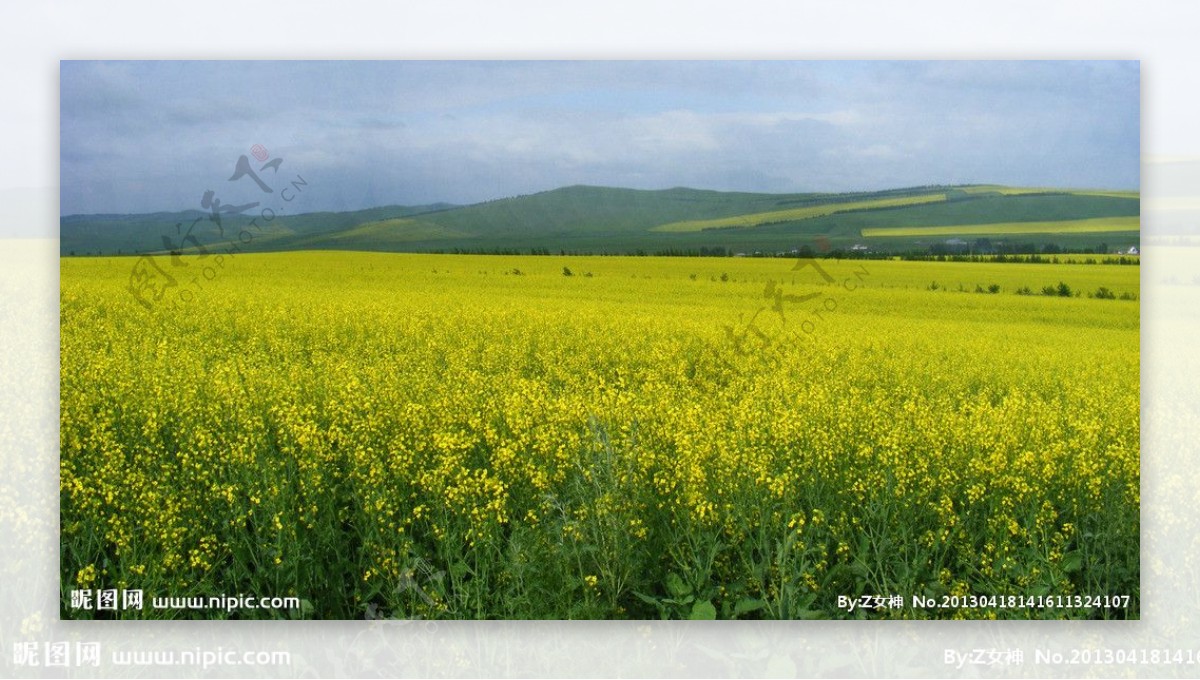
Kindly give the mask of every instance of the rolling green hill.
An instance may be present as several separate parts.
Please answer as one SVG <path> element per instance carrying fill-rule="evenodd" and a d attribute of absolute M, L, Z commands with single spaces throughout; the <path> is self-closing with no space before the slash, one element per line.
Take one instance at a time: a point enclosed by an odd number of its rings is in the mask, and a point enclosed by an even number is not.
<path fill-rule="evenodd" d="M 777 252 L 809 247 L 896 250 L 924 248 L 958 239 L 988 239 L 1034 245 L 1052 243 L 1070 249 L 1090 249 L 1102 243 L 1123 248 L 1138 244 L 1140 204 L 1137 192 L 1014 188 L 991 185 L 917 187 L 854 193 L 767 194 L 686 189 L 646 190 L 577 186 L 469 205 L 390 206 L 343 213 L 314 213 L 276 218 L 252 243 L 240 245 L 242 251 L 334 250 L 485 252 L 499 251 L 634 252 Z M 61 219 L 61 252 L 66 255 L 162 252 L 168 247 L 181 247 L 181 232 L 190 227 L 197 243 L 214 248 L 232 239 L 199 211 L 176 213 L 68 216 Z M 239 228 L 230 217 L 227 232 Z"/>
<path fill-rule="evenodd" d="M 188 233 L 200 243 L 214 246 L 237 236 L 237 230 L 250 219 L 225 216 L 220 229 L 202 210 L 131 215 L 114 214 L 65 216 L 60 219 L 60 250 L 62 254 L 126 254 L 164 250 L 163 237 L 169 238 L 174 244 L 184 245 L 183 239 Z M 316 235 L 331 235 L 370 223 L 453 208 L 450 204 L 441 203 L 424 206 L 387 206 L 349 212 L 320 212 L 289 216 L 278 216 L 267 231 L 251 249 L 272 250 L 285 243 L 302 242 Z"/>
<path fill-rule="evenodd" d="M 1103 217 L 1099 218 L 1072 220 L 1013 222 L 939 226 L 903 227 L 887 229 L 866 229 L 862 230 L 864 236 L 904 237 L 909 236 L 949 236 L 1036 234 L 1075 234 L 1137 231 L 1139 227 L 1138 217 Z"/>
<path fill-rule="evenodd" d="M 653 231 L 672 232 L 692 232 L 726 228 L 751 228 L 765 225 L 787 223 L 846 212 L 865 211 L 887 208 L 904 207 L 945 201 L 947 197 L 945 193 L 933 193 L 893 198 L 879 198 L 867 200 L 836 202 L 757 213 L 745 214 L 722 218 L 705 220 L 688 220 L 659 225 L 652 228 Z"/>

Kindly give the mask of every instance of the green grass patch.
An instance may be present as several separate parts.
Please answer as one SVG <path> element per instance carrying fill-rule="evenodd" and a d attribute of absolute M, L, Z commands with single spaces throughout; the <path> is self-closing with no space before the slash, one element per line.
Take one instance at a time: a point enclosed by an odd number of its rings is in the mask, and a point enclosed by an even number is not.
<path fill-rule="evenodd" d="M 464 232 L 427 221 L 405 218 L 398 218 L 365 223 L 352 229 L 321 236 L 316 238 L 324 245 L 337 245 L 353 242 L 378 243 L 402 243 L 435 239 L 451 239 L 468 237 Z"/>
<path fill-rule="evenodd" d="M 1064 194 L 1080 196 L 1094 196 L 1120 198 L 1140 198 L 1140 193 L 1135 191 L 1092 189 L 1057 189 L 1030 187 L 1010 187 L 998 185 L 975 185 L 961 188 L 965 194 L 988 194 L 993 193 L 1007 196 L 1049 194 Z"/>
<path fill-rule="evenodd" d="M 891 208 L 930 203 L 945 202 L 946 193 L 939 193 L 904 197 L 835 203 L 742 215 L 717 219 L 680 221 L 652 227 L 652 231 L 665 232 L 693 232 L 714 229 L 748 227 L 813 218 L 844 212 L 885 208 Z"/>
<path fill-rule="evenodd" d="M 1139 230 L 1139 217 L 1112 217 L 1075 220 L 936 226 L 919 227 L 862 229 L 862 236 L 869 237 L 954 236 L 958 235 L 981 236 L 1020 234 L 1066 234 L 1089 233 L 1122 232 Z"/>

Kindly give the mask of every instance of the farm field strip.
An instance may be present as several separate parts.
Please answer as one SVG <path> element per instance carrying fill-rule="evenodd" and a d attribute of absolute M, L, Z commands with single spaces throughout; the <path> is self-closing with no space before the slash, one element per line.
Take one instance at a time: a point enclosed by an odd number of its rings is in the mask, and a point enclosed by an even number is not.
<path fill-rule="evenodd" d="M 1011 187 L 995 185 L 981 185 L 960 188 L 964 192 L 969 194 L 988 193 L 997 193 L 1003 195 L 1029 195 L 1059 193 L 1065 193 L 1073 195 L 1108 197 L 1121 198 L 1139 198 L 1139 192 L 1123 190 L 1081 189 L 1060 189 Z"/>
<path fill-rule="evenodd" d="M 1124 232 L 1137 232 L 1140 227 L 1140 217 L 1106 217 L 1074 220 L 1017 222 L 990 224 L 970 224 L 942 226 L 878 228 L 866 228 L 861 230 L 862 237 L 885 237 L 950 236 L 960 235 L 975 236 L 1009 235 L 1014 234 L 1058 234 Z"/>
<path fill-rule="evenodd" d="M 946 200 L 946 193 L 935 193 L 923 195 L 833 203 L 774 211 L 755 213 L 715 219 L 678 221 L 653 227 L 650 231 L 663 232 L 690 232 L 733 227 L 753 227 L 762 225 L 817 217 L 850 211 L 897 207 L 942 202 Z"/>
<path fill-rule="evenodd" d="M 300 597 L 305 617 L 343 619 L 383 616 L 443 618 L 841 618 L 836 596 L 859 592 L 922 595 L 1130 594 L 1131 609 L 894 610 L 875 615 L 914 618 L 1139 616 L 1139 302 L 1014 294 L 1018 288 L 1066 285 L 1139 295 L 1139 266 L 821 260 L 823 272 L 782 259 L 424 255 L 334 252 L 235 255 L 185 303 L 144 308 L 128 293 L 133 258 L 61 258 L 61 588 L 66 602 L 75 588 L 135 588 L 181 596 L 240 592 Z M 121 616 L 228 616 L 227 612 L 146 611 Z M 185 255 L 185 267 L 200 273 L 214 260 Z"/>

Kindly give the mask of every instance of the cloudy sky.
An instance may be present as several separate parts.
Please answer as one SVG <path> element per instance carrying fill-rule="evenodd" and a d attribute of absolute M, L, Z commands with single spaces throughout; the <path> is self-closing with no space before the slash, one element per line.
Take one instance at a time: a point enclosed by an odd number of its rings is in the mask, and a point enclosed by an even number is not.
<path fill-rule="evenodd" d="M 260 175 L 268 185 L 301 176 L 307 183 L 297 210 L 346 210 L 385 204 L 468 203 L 580 184 L 656 189 L 673 187 L 772 192 L 864 190 L 930 184 L 968 183 L 1134 189 L 1139 187 L 1139 65 L 1135 62 L 299 62 L 63 62 L 61 66 L 61 214 L 199 209 L 204 191 L 212 190 L 227 203 L 255 200 L 258 190 L 246 177 L 229 183 L 239 156 L 247 155 L 256 172 L 263 166 L 250 155 L 256 143 L 280 163 Z"/>

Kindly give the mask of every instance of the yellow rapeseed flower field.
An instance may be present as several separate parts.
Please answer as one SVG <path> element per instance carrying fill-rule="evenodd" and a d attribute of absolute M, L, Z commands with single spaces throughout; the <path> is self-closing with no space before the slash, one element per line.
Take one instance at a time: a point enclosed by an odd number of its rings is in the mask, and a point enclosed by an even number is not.
<path fill-rule="evenodd" d="M 245 616 L 508 618 L 843 618 L 1136 618 L 1139 614 L 1139 270 L 1138 266 L 711 258 L 471 256 L 305 252 L 232 256 L 220 265 L 194 256 L 181 262 L 196 278 L 186 302 L 173 290 L 147 309 L 130 292 L 130 258 L 61 259 L 61 576 L 64 601 L 79 588 L 138 588 L 150 595 L 280 595 L 304 599 L 302 612 L 122 610 L 124 617 Z M 964 605 L 973 597 L 1130 596 L 1128 607 Z M 849 610 L 838 603 L 861 596 L 904 596 L 904 606 Z M 1060 283 L 1083 295 L 1040 295 Z M 914 595 L 953 607 L 911 606 Z M 1089 296 L 1101 287 L 1124 300 Z M 66 616 L 95 615 L 63 605 Z"/>

